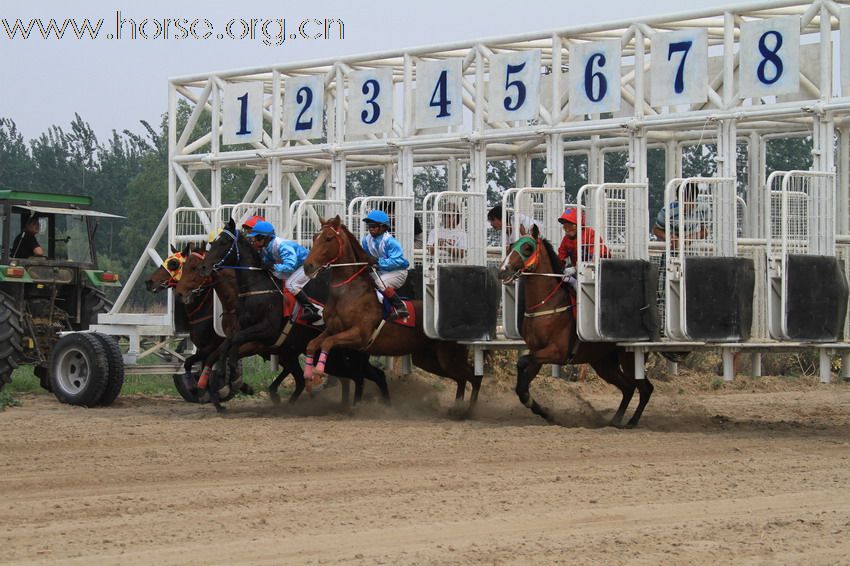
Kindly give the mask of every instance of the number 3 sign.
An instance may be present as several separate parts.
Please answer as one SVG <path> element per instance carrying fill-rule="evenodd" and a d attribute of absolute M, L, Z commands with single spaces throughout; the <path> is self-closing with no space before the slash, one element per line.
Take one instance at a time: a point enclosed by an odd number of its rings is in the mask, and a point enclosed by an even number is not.
<path fill-rule="evenodd" d="M 740 79 L 740 97 L 745 98 L 797 93 L 799 89 L 799 61 L 800 19 L 798 15 L 757 21 L 744 22 L 741 26 L 739 75 Z"/>

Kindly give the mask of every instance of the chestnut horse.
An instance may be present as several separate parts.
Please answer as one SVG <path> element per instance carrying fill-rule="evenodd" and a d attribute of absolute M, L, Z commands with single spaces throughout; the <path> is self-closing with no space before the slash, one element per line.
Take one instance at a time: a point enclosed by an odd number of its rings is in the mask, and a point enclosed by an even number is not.
<path fill-rule="evenodd" d="M 369 275 L 369 256 L 353 235 L 341 222 L 340 216 L 327 220 L 321 219 L 321 228 L 314 238 L 312 247 L 303 265 L 305 273 L 313 279 L 324 268 L 332 268 L 330 294 L 323 313 L 326 329 L 306 346 L 307 362 L 304 375 L 310 376 L 313 355 L 320 353 L 313 371 L 320 375 L 324 370 L 325 360 L 332 350 L 343 347 L 366 350 L 369 354 L 395 356 L 412 354 L 413 363 L 425 371 L 455 380 L 457 384 L 456 406 L 463 402 L 467 381 L 472 387 L 469 409 L 477 402 L 482 376 L 476 376 L 467 359 L 467 347 L 456 342 L 432 339 L 425 334 L 422 325 L 422 301 L 412 301 L 415 311 L 415 327 L 389 323 L 382 325 L 382 307 L 376 296 L 375 286 Z"/>
<path fill-rule="evenodd" d="M 622 400 L 612 419 L 612 424 L 619 427 L 636 388 L 639 393 L 639 403 L 627 426 L 637 425 L 654 389 L 648 379 L 636 380 L 633 355 L 611 342 L 584 342 L 579 339 L 576 329 L 576 319 L 572 310 L 575 304 L 573 290 L 561 280 L 563 267 L 551 244 L 541 237 L 535 224 L 529 236 L 521 237 L 512 247 L 501 267 L 499 276 L 503 283 L 508 284 L 524 276 L 525 315 L 521 332 L 531 353 L 520 357 L 517 363 L 517 375 L 516 392 L 521 402 L 550 423 L 555 422 L 552 413 L 533 399 L 529 391 L 530 385 L 544 363 L 555 364 L 590 364 L 599 376 L 622 391 Z"/>
<path fill-rule="evenodd" d="M 284 320 L 281 289 L 271 275 L 259 266 L 259 256 L 241 233 L 237 232 L 232 218 L 226 229 L 211 245 L 205 259 L 188 259 L 183 267 L 183 275 L 175 290 L 177 296 L 184 300 L 208 277 L 218 280 L 228 279 L 229 292 L 221 302 L 226 311 L 238 311 L 240 327 L 252 330 L 247 340 L 226 342 L 210 358 L 214 364 L 218 355 L 234 355 L 241 357 L 256 354 L 277 354 L 284 369 L 268 388 L 272 400 L 279 401 L 277 390 L 287 375 L 293 375 L 296 385 L 289 402 L 295 402 L 306 385 L 299 358 L 309 340 L 321 333 L 318 328 L 292 323 L 285 337 L 283 333 L 288 321 Z M 341 350 L 329 362 L 329 372 L 335 376 L 352 379 L 355 383 L 354 403 L 362 399 L 364 378 L 373 381 L 378 387 L 384 402 L 389 402 L 389 393 L 384 372 L 380 368 L 370 365 L 368 354 L 350 350 Z"/>

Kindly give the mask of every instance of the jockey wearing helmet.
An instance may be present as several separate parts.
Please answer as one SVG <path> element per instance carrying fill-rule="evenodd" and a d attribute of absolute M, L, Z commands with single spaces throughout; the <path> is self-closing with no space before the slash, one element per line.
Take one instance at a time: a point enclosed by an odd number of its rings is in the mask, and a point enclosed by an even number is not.
<path fill-rule="evenodd" d="M 263 264 L 268 268 L 275 277 L 286 282 L 286 287 L 295 297 L 302 307 L 304 320 L 312 323 L 321 319 L 321 315 L 302 289 L 310 281 L 301 267 L 308 254 L 307 249 L 294 241 L 276 236 L 274 227 L 271 223 L 264 221 L 257 221 L 247 237 L 253 239 L 255 245 L 261 252 Z"/>
<path fill-rule="evenodd" d="M 369 264 L 377 266 L 377 270 L 373 269 L 371 275 L 376 287 L 391 303 L 396 313 L 396 317 L 403 319 L 408 317 L 409 313 L 404 303 L 396 293 L 395 289 L 401 287 L 407 279 L 409 262 L 404 256 L 402 247 L 389 231 L 390 225 L 390 219 L 385 212 L 378 210 L 371 210 L 363 221 L 367 224 L 368 232 L 361 240 L 361 245 L 369 256 Z"/>
<path fill-rule="evenodd" d="M 582 248 L 582 261 L 592 261 L 595 251 L 595 232 L 591 227 L 582 226 L 581 237 L 579 237 L 577 228 L 579 212 L 576 207 L 568 207 L 557 220 L 562 224 L 565 233 L 558 250 L 558 258 L 565 262 L 564 279 L 573 289 L 577 291 L 577 282 L 575 278 L 576 268 L 578 264 L 578 248 Z M 610 257 L 610 253 L 606 245 L 600 242 L 599 257 Z M 582 224 L 584 224 L 584 216 L 582 212 Z"/>
<path fill-rule="evenodd" d="M 264 216 L 254 215 L 247 219 L 242 225 L 242 232 L 246 235 L 251 232 L 257 223 L 265 220 Z"/>

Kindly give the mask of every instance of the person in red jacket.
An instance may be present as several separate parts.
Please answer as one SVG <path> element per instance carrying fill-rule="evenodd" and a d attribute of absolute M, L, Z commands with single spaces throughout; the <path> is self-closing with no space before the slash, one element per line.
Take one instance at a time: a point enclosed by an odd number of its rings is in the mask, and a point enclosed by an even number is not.
<path fill-rule="evenodd" d="M 580 239 L 578 235 L 578 210 L 574 207 L 568 207 L 557 220 L 562 224 L 565 233 L 558 250 L 559 259 L 565 263 L 564 280 L 577 290 L 577 282 L 575 278 L 576 268 L 578 261 L 578 247 L 582 248 L 582 261 L 593 261 L 595 250 L 595 231 L 591 228 L 584 225 Z M 604 244 L 600 242 L 599 257 L 610 257 L 610 252 Z"/>

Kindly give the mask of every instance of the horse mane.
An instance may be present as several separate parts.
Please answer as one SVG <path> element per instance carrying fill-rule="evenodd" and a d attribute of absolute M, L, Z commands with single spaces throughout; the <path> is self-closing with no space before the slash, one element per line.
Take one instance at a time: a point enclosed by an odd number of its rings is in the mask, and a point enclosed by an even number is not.
<path fill-rule="evenodd" d="M 343 223 L 338 224 L 351 245 L 356 261 L 365 261 L 369 258 L 367 254 L 360 243 L 353 234 Z"/>
<path fill-rule="evenodd" d="M 551 264 L 556 271 L 557 274 L 563 272 L 564 266 L 559 257 L 552 244 L 545 238 L 541 238 L 541 241 L 545 250 L 548 255 Z"/>

